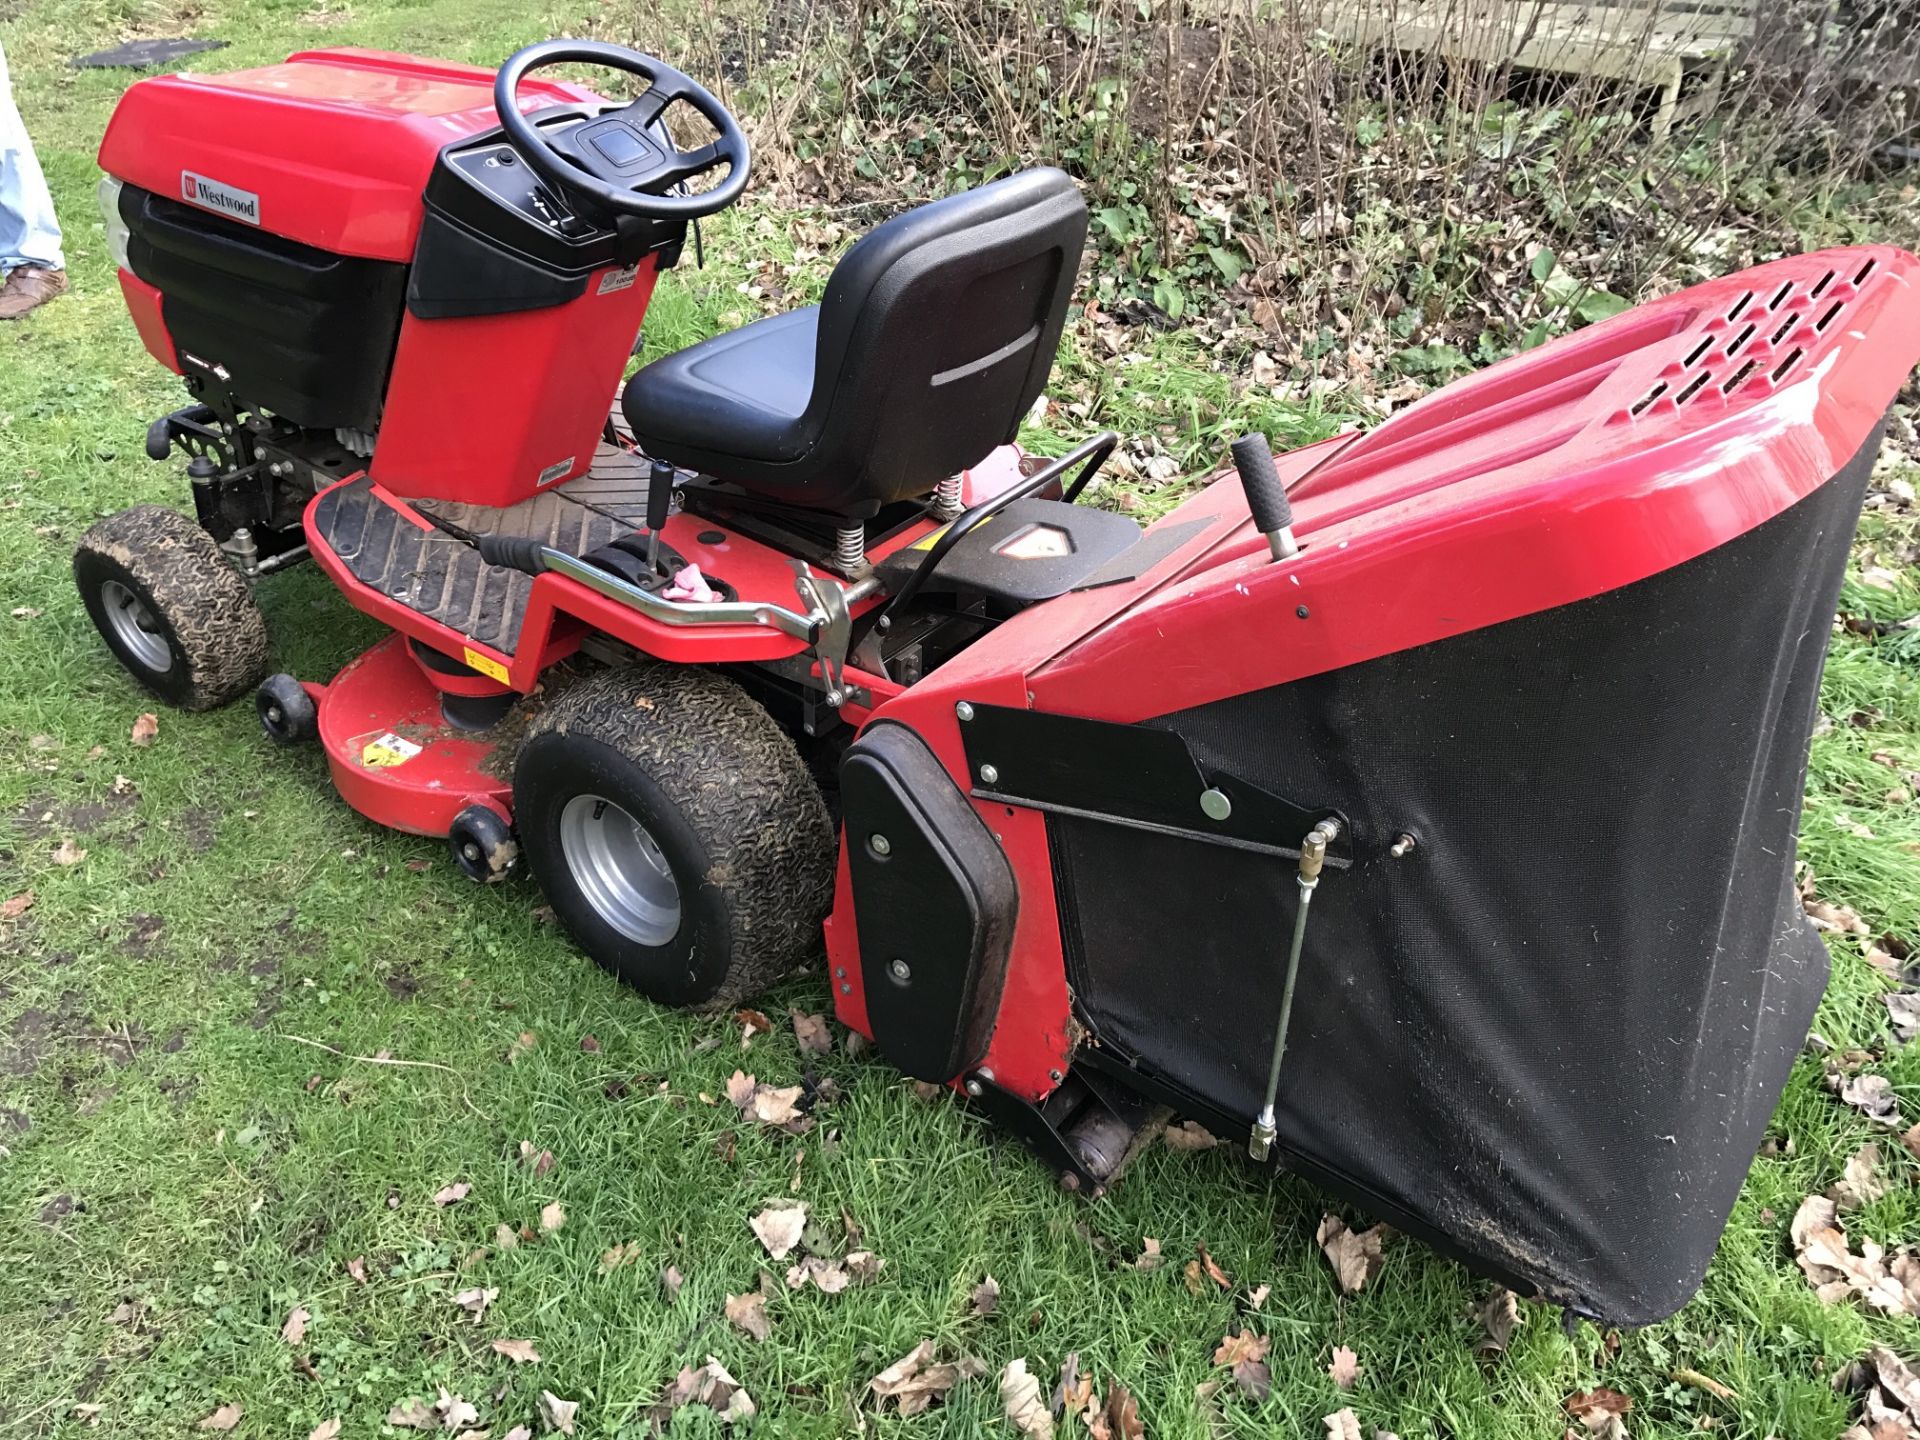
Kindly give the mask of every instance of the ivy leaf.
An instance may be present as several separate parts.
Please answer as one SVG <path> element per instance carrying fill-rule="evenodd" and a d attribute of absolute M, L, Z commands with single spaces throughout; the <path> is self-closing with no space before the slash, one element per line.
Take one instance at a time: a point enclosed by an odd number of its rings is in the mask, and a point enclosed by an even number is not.
<path fill-rule="evenodd" d="M 1218 246 L 1209 246 L 1207 252 L 1226 284 L 1232 285 L 1244 271 L 1245 265 L 1241 257 L 1232 251 Z"/>
<path fill-rule="evenodd" d="M 1630 302 L 1624 298 L 1604 290 L 1590 290 L 1575 308 L 1574 313 L 1582 323 L 1592 324 L 1619 314 L 1630 308 Z"/>

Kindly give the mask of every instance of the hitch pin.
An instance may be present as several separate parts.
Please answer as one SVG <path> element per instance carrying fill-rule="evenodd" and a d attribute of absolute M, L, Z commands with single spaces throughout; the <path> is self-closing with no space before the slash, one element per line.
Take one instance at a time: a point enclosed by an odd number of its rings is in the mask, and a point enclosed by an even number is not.
<path fill-rule="evenodd" d="M 1298 970 L 1302 954 L 1310 904 L 1324 865 L 1327 847 L 1341 833 L 1340 821 L 1330 817 L 1319 822 L 1302 843 L 1297 878 L 1299 901 L 1294 922 L 1263 1105 L 1249 1135 L 1248 1153 L 1255 1161 L 1267 1160 L 1276 1137 L 1275 1101 L 1285 1051 Z"/>

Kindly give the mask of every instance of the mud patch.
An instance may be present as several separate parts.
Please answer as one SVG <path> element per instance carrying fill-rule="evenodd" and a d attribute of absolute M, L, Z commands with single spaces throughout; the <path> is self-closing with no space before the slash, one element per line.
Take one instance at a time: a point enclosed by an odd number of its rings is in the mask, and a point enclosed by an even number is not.
<path fill-rule="evenodd" d="M 221 813 L 212 809 L 203 807 L 188 810 L 175 817 L 171 827 L 192 854 L 202 857 L 214 848 L 218 840 L 218 829 Z"/>
<path fill-rule="evenodd" d="M 0 1131 L 6 1131 L 16 1134 L 24 1134 L 32 1128 L 32 1122 L 29 1116 L 23 1111 L 0 1106 Z"/>
<path fill-rule="evenodd" d="M 89 836 L 132 811 L 138 804 L 137 793 L 109 794 L 65 804 L 52 795 L 40 794 L 29 798 L 16 813 L 15 828 L 21 837 L 28 841 L 41 841 L 51 838 L 71 836 Z"/>
<path fill-rule="evenodd" d="M 389 994 L 395 999 L 403 1002 L 412 1000 L 417 996 L 422 988 L 422 982 L 410 970 L 402 969 L 388 975 L 383 982 Z"/>
<path fill-rule="evenodd" d="M 57 1224 L 76 1210 L 78 1204 L 70 1194 L 63 1193 L 53 1197 L 40 1209 L 38 1217 L 41 1224 L 51 1226 Z"/>
<path fill-rule="evenodd" d="M 166 923 L 164 917 L 157 914 L 137 914 L 129 918 L 128 931 L 120 946 L 122 953 L 132 959 L 146 959 L 164 935 Z"/>

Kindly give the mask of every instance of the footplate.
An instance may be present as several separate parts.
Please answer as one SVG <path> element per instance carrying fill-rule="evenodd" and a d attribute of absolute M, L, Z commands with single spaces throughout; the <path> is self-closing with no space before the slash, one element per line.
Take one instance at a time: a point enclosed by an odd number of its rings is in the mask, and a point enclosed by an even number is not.
<path fill-rule="evenodd" d="M 367 476 L 324 492 L 311 511 L 308 542 L 328 548 L 358 581 L 427 618 L 508 656 L 515 652 L 533 576 L 484 562 L 471 546 L 423 524 L 384 495 Z M 401 502 L 420 514 L 470 535 L 508 535 L 530 539 L 577 557 L 587 554 L 644 525 L 647 485 L 646 463 L 630 452 L 602 444 L 590 473 L 510 507 L 496 508 L 438 500 Z"/>

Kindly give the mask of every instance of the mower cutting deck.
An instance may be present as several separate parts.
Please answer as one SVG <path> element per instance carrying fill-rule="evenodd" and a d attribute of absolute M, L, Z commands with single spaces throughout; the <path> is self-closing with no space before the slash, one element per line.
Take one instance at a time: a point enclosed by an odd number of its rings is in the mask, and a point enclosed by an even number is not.
<path fill-rule="evenodd" d="M 747 141 L 711 94 L 657 60 L 605 45 L 551 41 L 491 72 L 363 51 L 308 52 L 263 70 L 145 80 L 128 90 L 102 145 L 103 200 L 126 299 L 146 348 L 183 376 L 192 402 L 150 432 L 154 457 L 184 452 L 196 518 L 146 506 L 101 521 L 80 545 L 75 577 L 106 642 L 133 676 L 173 703 L 205 709 L 250 691 L 274 740 L 323 743 L 341 796 L 376 822 L 437 837 L 482 881 L 528 867 L 582 950 L 658 1002 L 732 1005 L 824 949 L 839 1016 L 907 1073 L 962 1089 L 1084 1191 L 1109 1185 L 1167 1106 L 1297 1168 L 1516 1287 L 1616 1323 L 1657 1319 L 1697 1285 L 1823 988 L 1827 959 L 1791 888 L 1798 808 L 1826 634 L 1883 416 L 1920 355 L 1920 261 L 1884 246 L 1794 257 L 1651 303 L 1456 383 L 1373 431 L 1278 457 L 1246 436 L 1226 472 L 1150 527 L 1079 503 L 1116 436 L 1043 460 L 1012 443 L 1052 367 L 1087 229 L 1084 203 L 1064 174 L 1033 170 L 896 216 L 843 256 L 820 303 L 713 337 L 636 371 L 606 419 L 656 280 L 680 260 L 688 224 L 743 192 Z M 328 682 L 275 675 L 249 584 L 308 557 L 391 634 Z M 599 63 L 647 84 L 626 104 L 531 75 L 555 62 Z M 667 113 L 688 112 L 713 138 L 685 149 Z"/>

